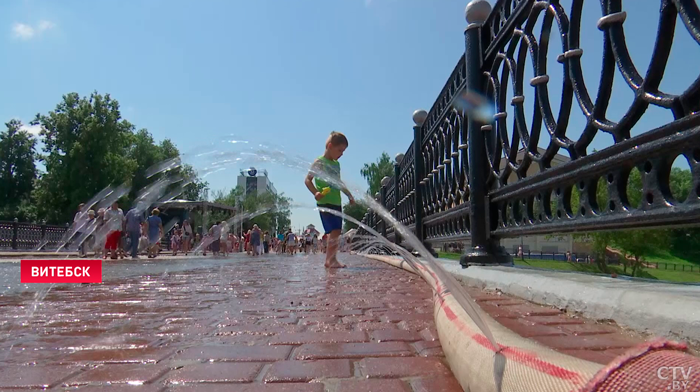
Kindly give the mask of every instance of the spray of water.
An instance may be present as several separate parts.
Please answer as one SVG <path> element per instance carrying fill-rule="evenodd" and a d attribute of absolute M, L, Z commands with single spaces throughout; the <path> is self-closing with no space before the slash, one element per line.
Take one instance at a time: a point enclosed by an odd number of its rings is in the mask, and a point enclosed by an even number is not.
<path fill-rule="evenodd" d="M 495 349 L 499 350 L 499 346 L 490 330 L 481 316 L 480 311 L 469 295 L 454 277 L 445 270 L 422 244 L 409 230 L 398 223 L 387 210 L 377 203 L 371 200 L 367 200 L 373 209 L 388 222 L 392 223 L 402 236 L 405 239 L 424 257 L 427 263 L 427 270 L 425 264 L 405 249 L 392 243 L 380 234 L 370 227 L 349 216 L 335 210 L 323 207 L 318 207 L 318 210 L 336 215 L 349 220 L 373 235 L 382 242 L 384 246 L 393 250 L 405 259 L 414 271 L 419 274 L 425 279 L 427 278 L 424 271 L 428 270 L 433 272 L 437 279 L 445 283 L 445 291 L 450 292 L 460 305 L 479 328 L 483 334 L 487 337 Z M 424 268 L 418 268 L 419 265 Z M 371 202 L 375 203 L 373 206 Z"/>

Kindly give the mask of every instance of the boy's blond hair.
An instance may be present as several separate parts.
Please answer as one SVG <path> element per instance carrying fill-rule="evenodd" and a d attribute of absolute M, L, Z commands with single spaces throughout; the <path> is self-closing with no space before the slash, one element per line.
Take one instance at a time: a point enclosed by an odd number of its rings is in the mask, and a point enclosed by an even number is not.
<path fill-rule="evenodd" d="M 332 131 L 326 142 L 327 144 L 329 143 L 334 146 L 343 145 L 348 146 L 348 141 L 345 135 L 342 133 L 336 131 Z"/>

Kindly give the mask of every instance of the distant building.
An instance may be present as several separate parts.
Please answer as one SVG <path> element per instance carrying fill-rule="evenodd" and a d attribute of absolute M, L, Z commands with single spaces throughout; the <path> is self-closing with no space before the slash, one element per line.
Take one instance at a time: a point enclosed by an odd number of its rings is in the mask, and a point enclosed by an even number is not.
<path fill-rule="evenodd" d="M 244 170 L 241 170 L 237 180 L 237 186 L 244 190 L 244 196 L 253 195 L 260 195 L 266 193 L 270 193 L 277 194 L 276 190 L 273 184 L 268 177 L 268 172 L 264 170 L 259 171 L 252 167 Z"/>
<path fill-rule="evenodd" d="M 306 229 L 305 232 L 311 234 L 313 237 L 314 233 L 316 235 L 320 235 L 320 231 L 316 230 L 314 225 L 313 224 L 309 224 Z"/>

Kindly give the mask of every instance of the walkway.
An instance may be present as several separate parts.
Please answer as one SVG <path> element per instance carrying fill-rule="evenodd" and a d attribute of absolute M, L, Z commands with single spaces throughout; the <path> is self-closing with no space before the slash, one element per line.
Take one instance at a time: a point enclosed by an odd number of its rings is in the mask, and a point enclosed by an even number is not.
<path fill-rule="evenodd" d="M 166 262 L 158 262 L 160 270 L 151 275 L 109 279 L 104 284 L 55 287 L 52 291 L 0 297 L 0 388 L 49 388 L 55 390 L 77 386 L 77 391 L 255 391 L 343 392 L 382 391 L 460 391 L 444 360 L 433 322 L 433 306 L 429 286 L 415 276 L 382 263 L 355 256 L 343 255 L 350 268 L 331 272 L 324 270 L 320 256 L 267 257 L 265 261 L 237 255 L 214 267 L 182 270 L 182 263 L 196 264 L 204 260 L 176 261 L 178 268 L 161 273 Z"/>

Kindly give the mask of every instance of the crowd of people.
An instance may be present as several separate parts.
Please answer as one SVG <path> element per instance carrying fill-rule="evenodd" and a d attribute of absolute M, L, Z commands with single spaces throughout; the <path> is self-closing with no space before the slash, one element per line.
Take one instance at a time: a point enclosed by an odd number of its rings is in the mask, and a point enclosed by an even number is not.
<path fill-rule="evenodd" d="M 122 259 L 129 256 L 136 259 L 145 254 L 149 258 L 156 258 L 164 250 L 175 256 L 181 253 L 185 255 L 196 254 L 219 256 L 227 256 L 232 253 L 244 253 L 254 256 L 271 253 L 292 255 L 300 253 L 309 254 L 326 253 L 328 236 L 319 237 L 318 231 L 307 231 L 299 236 L 290 229 L 275 236 L 263 230 L 256 224 L 239 236 L 232 232 L 227 221 L 217 221 L 207 230 L 201 234 L 195 232 L 188 219 L 174 225 L 166 235 L 159 209 L 154 207 L 146 218 L 142 210 L 132 208 L 125 214 L 116 202 L 109 208 L 105 209 L 83 211 L 84 205 L 80 205 L 74 219 L 75 234 L 73 240 L 79 243 L 79 252 L 82 257 L 87 257 L 89 253 L 103 258 Z M 163 237 L 168 240 L 169 249 L 162 249 Z"/>

